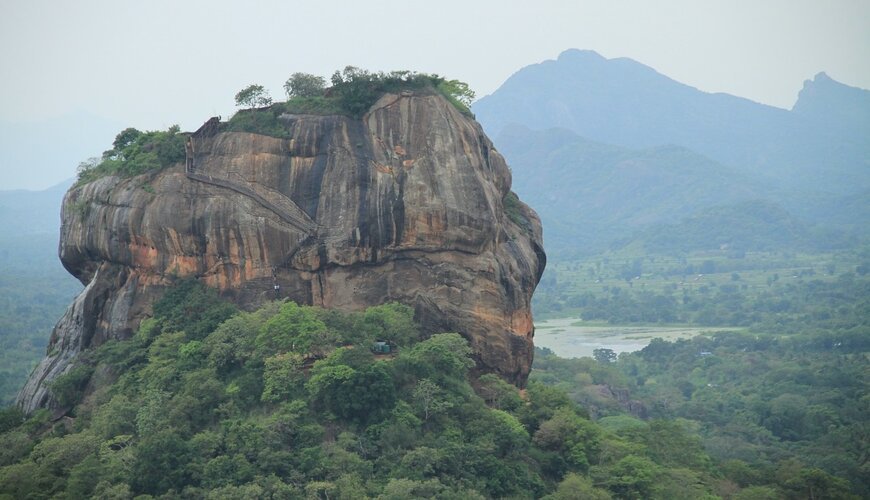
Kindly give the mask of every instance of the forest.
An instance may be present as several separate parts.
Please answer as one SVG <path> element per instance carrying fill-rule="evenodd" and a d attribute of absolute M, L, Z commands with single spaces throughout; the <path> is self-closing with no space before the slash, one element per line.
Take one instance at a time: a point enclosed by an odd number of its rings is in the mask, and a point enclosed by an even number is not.
<path fill-rule="evenodd" d="M 475 375 L 469 344 L 456 333 L 422 336 L 409 308 L 393 303 L 350 314 L 276 301 L 254 312 L 241 312 L 195 281 L 181 281 L 154 305 L 154 317 L 143 322 L 133 339 L 109 342 L 80 356 L 72 371 L 52 383 L 52 392 L 66 412 L 41 411 L 27 418 L 10 406 L 0 416 L 0 498 L 463 498 L 860 498 L 868 494 L 866 454 L 866 345 L 826 332 L 788 337 L 730 333 L 675 343 L 653 341 L 647 348 L 609 363 L 588 358 L 565 360 L 539 348 L 531 382 L 522 392 L 493 375 Z M 372 353 L 375 340 L 396 347 L 389 353 Z"/>
<path fill-rule="evenodd" d="M 573 389 L 567 391 L 545 374 L 557 372 L 546 355 L 527 389 L 520 391 L 493 375 L 475 375 L 468 343 L 457 334 L 445 333 L 423 338 L 409 308 L 391 303 L 353 314 L 276 302 L 253 312 L 240 312 L 203 286 L 186 280 L 165 294 L 131 340 L 109 342 L 82 355 L 71 372 L 53 382 L 52 391 L 66 412 L 41 411 L 25 419 L 13 406 L 3 411 L 0 421 L 0 496 L 7 498 L 388 498 L 716 498 L 727 492 L 731 498 L 764 498 L 758 492 L 795 492 L 798 499 L 809 487 L 842 498 L 850 498 L 848 483 L 816 468 L 788 461 L 790 473 L 807 480 L 799 484 L 789 476 L 784 483 L 738 477 L 739 462 L 717 462 L 704 448 L 699 428 L 662 411 L 660 417 L 644 422 L 614 411 L 604 419 L 598 406 L 578 404 Z M 641 367 L 636 377 L 651 377 L 667 363 L 656 358 Z M 378 339 L 398 348 L 389 354 L 374 354 L 370 346 Z M 613 366 L 594 366 L 608 377 L 617 376 Z"/>
<path fill-rule="evenodd" d="M 670 343 L 655 339 L 641 352 L 620 355 L 613 364 L 586 358 L 566 360 L 539 348 L 532 379 L 566 390 L 572 399 L 594 414 L 597 422 L 628 434 L 648 432 L 657 422 L 686 427 L 697 435 L 722 477 L 718 493 L 724 497 L 751 498 L 847 498 L 849 492 L 865 498 L 868 492 L 866 453 L 868 400 L 866 389 L 866 345 L 842 343 L 836 336 L 819 333 L 789 338 L 729 332 Z M 656 463 L 668 463 L 663 457 Z"/>
<path fill-rule="evenodd" d="M 63 269 L 56 256 L 57 234 L 28 234 L 19 232 L 0 237 L 0 259 L 9 266 L 0 276 L 0 406 L 10 405 L 33 368 L 46 351 L 46 346 L 54 325 L 82 287 L 80 283 Z"/>
<path fill-rule="evenodd" d="M 653 338 L 642 351 L 616 354 L 608 349 L 598 349 L 593 358 L 563 359 L 544 349 L 538 349 L 531 380 L 563 389 L 601 425 L 612 425 L 623 433 L 647 432 L 656 420 L 691 428 L 722 476 L 716 493 L 724 498 L 831 498 L 868 496 L 868 419 L 870 403 L 867 353 L 870 349 L 870 279 L 867 275 L 867 249 L 858 248 L 849 252 L 804 254 L 779 251 L 735 255 L 728 250 L 673 254 L 607 254 L 584 260 L 556 262 L 554 277 L 545 279 L 535 299 L 540 316 L 581 318 L 580 324 L 707 325 L 711 333 L 673 342 Z"/>

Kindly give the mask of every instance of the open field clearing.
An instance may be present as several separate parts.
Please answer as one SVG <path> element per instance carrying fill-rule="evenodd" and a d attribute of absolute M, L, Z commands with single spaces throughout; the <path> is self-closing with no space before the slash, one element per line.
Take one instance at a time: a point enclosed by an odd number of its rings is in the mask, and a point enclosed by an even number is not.
<path fill-rule="evenodd" d="M 652 326 L 588 326 L 574 318 L 560 318 L 536 322 L 535 345 L 552 349 L 558 356 L 568 358 L 591 357 L 594 349 L 603 348 L 610 349 L 617 353 L 637 351 L 644 348 L 653 338 L 661 338 L 667 341 L 675 341 L 717 331 L 732 330 L 740 330 L 736 328 L 686 327 Z"/>

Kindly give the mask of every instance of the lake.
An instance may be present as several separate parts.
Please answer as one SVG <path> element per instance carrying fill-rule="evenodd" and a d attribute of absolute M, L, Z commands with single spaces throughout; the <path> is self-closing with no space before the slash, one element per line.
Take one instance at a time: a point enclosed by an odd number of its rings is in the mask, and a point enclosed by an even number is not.
<path fill-rule="evenodd" d="M 594 349 L 601 348 L 610 349 L 617 353 L 641 350 L 655 338 L 661 338 L 668 341 L 691 338 L 704 333 L 738 329 L 717 327 L 669 327 L 647 326 L 584 326 L 582 321 L 576 318 L 560 318 L 535 322 L 535 330 L 534 345 L 549 348 L 562 358 L 591 357 Z"/>

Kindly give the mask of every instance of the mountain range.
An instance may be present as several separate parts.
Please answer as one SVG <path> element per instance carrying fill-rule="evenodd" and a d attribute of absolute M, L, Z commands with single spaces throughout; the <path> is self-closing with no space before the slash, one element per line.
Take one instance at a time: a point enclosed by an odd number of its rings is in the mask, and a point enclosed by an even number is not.
<path fill-rule="evenodd" d="M 671 79 L 642 64 L 627 58 L 607 59 L 594 52 L 569 49 L 556 59 L 528 66 L 511 76 L 496 92 L 477 101 L 472 110 L 514 170 L 514 190 L 541 213 L 548 250 L 584 247 L 591 252 L 657 224 L 670 224 L 717 206 L 728 206 L 754 200 L 759 202 L 728 213 L 749 216 L 748 206 L 767 207 L 757 217 L 766 218 L 768 209 L 784 210 L 799 223 L 842 225 L 853 231 L 864 231 L 854 224 L 854 215 L 870 213 L 870 92 L 838 83 L 822 72 L 805 83 L 792 110 L 781 109 L 722 93 L 707 93 Z"/>

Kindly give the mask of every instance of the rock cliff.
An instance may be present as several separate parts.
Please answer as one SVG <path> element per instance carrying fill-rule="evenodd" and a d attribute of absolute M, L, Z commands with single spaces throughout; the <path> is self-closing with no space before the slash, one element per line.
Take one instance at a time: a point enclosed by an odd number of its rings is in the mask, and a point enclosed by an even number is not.
<path fill-rule="evenodd" d="M 281 115 L 288 139 L 239 132 L 221 132 L 214 122 L 193 135 L 188 144 L 188 161 L 156 173 L 131 178 L 107 177 L 69 189 L 63 204 L 60 255 L 63 265 L 86 286 L 54 329 L 46 356 L 17 397 L 24 410 L 53 405 L 47 383 L 70 368 L 72 359 L 83 350 L 114 338 L 128 338 L 150 311 L 150 305 L 176 276 L 194 276 L 246 308 L 280 297 L 311 305 L 352 310 L 391 301 L 407 303 L 428 332 L 457 331 L 469 339 L 481 370 L 494 372 L 519 386 L 524 384 L 531 367 L 533 327 L 529 301 L 545 266 L 540 223 L 535 213 L 519 201 L 505 202 L 511 183 L 510 170 L 477 123 L 458 111 L 441 96 L 418 93 L 386 94 L 360 120 L 342 116 Z"/>

